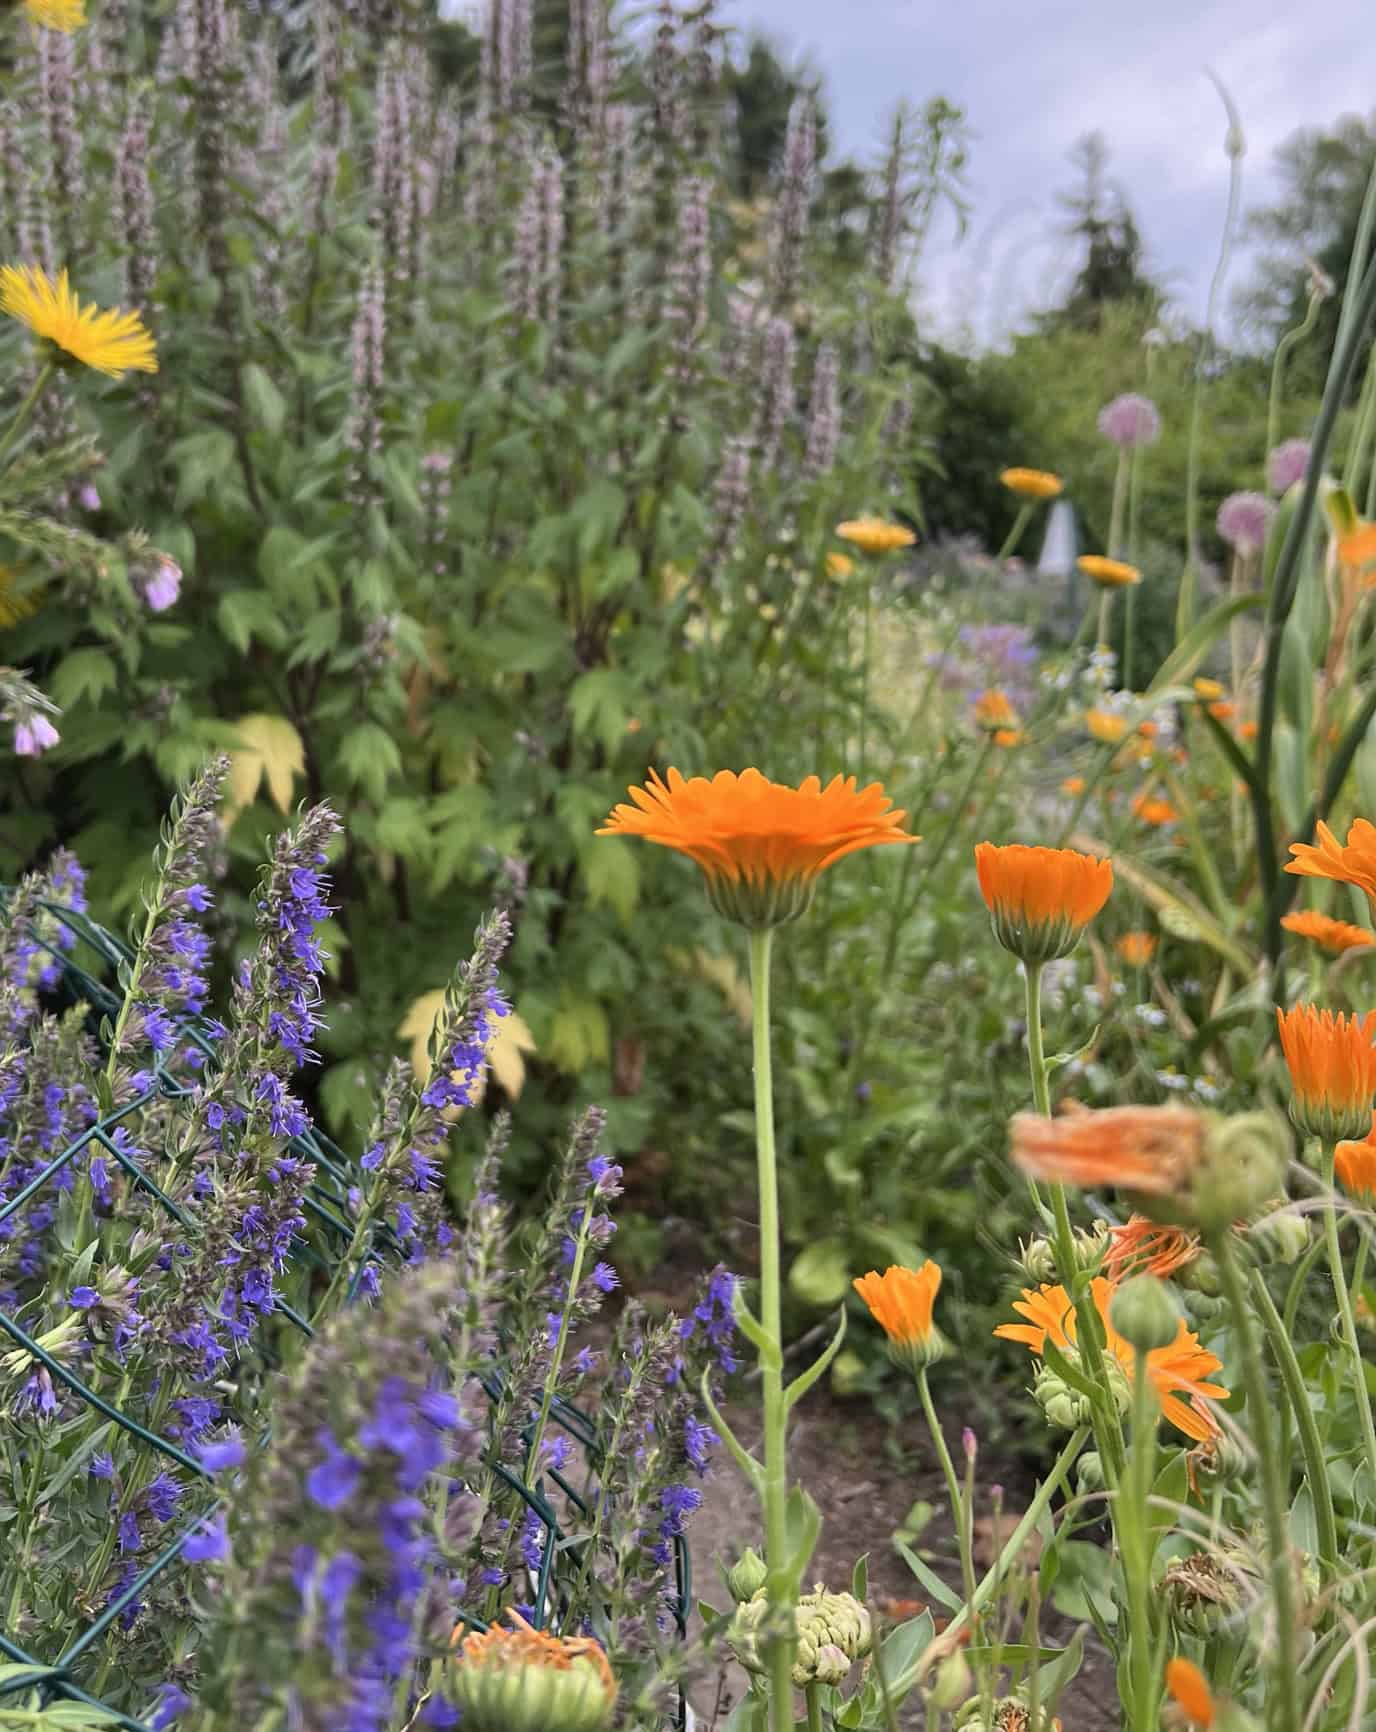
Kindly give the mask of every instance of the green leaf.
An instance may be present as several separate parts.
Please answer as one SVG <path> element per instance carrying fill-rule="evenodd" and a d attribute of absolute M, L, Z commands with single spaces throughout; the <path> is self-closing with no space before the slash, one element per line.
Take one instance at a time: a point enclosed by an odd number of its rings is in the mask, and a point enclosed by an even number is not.
<path fill-rule="evenodd" d="M 285 422 L 287 405 L 282 394 L 263 368 L 255 362 L 249 362 L 242 368 L 242 380 L 245 403 L 251 421 L 274 436 L 280 433 Z"/>
<path fill-rule="evenodd" d="M 851 1260 L 844 1240 L 831 1238 L 816 1240 L 800 1251 L 791 1264 L 788 1277 L 789 1290 L 799 1299 L 818 1308 L 828 1308 L 838 1303 L 848 1291 L 851 1277 Z"/>
<path fill-rule="evenodd" d="M 72 708 L 87 697 L 94 703 L 117 686 L 118 671 L 112 658 L 103 651 L 93 648 L 82 648 L 66 656 L 53 672 L 48 688 L 53 700 L 64 710 Z"/>
<path fill-rule="evenodd" d="M 363 789 L 374 802 L 380 803 L 384 797 L 389 779 L 401 769 L 401 753 L 394 739 L 377 723 L 368 721 L 350 730 L 339 744 L 338 756 L 340 765 L 350 783 Z"/>
<path fill-rule="evenodd" d="M 839 1315 L 838 1325 L 830 1343 L 816 1361 L 789 1384 L 785 1392 L 785 1408 L 791 1410 L 826 1371 L 838 1353 L 846 1334 L 847 1322 L 847 1312 L 842 1308 Z"/>
<path fill-rule="evenodd" d="M 429 854 L 431 835 L 425 815 L 426 803 L 419 798 L 390 800 L 384 805 L 376 821 L 375 834 L 378 845 L 414 864 L 423 861 Z"/>
<path fill-rule="evenodd" d="M 868 1553 L 864 1553 L 856 1562 L 852 1570 L 851 1594 L 863 1604 L 866 1600 L 868 1592 Z"/>
<path fill-rule="evenodd" d="M 579 851 L 580 866 L 590 902 L 595 906 L 605 904 L 612 907 L 623 923 L 629 924 L 637 905 L 640 885 L 640 869 L 636 852 L 629 843 L 613 838 L 592 838 Z"/>
<path fill-rule="evenodd" d="M 737 1282 L 732 1287 L 732 1309 L 738 1327 L 756 1349 L 761 1365 L 767 1369 L 777 1371 L 781 1369 L 783 1363 L 781 1345 L 764 1327 L 762 1323 L 750 1309 L 744 1297 L 741 1283 Z"/>
<path fill-rule="evenodd" d="M 594 668 L 580 676 L 569 691 L 568 704 L 576 735 L 592 734 L 610 754 L 625 735 L 632 687 L 625 674 L 613 668 Z"/>
<path fill-rule="evenodd" d="M 787 1541 L 787 1560 L 782 1569 L 771 1572 L 766 1579 L 766 1585 L 774 1594 L 782 1590 L 791 1597 L 800 1588 L 804 1573 L 814 1553 L 821 1530 L 821 1515 L 816 1503 L 803 1486 L 796 1484 L 788 1492 L 786 1517 Z"/>
<path fill-rule="evenodd" d="M 916 1681 L 916 1665 L 930 1646 L 935 1634 L 934 1618 L 928 1610 L 900 1624 L 885 1635 L 878 1649 L 877 1663 L 888 1686 L 889 1693 L 896 1705 L 904 1699 Z M 875 1686 L 875 1706 L 882 1704 L 883 1693 Z"/>
<path fill-rule="evenodd" d="M 892 1543 L 912 1573 L 934 1599 L 951 1611 L 959 1611 L 961 1604 L 959 1597 L 942 1581 L 907 1543 L 895 1536 Z"/>
<path fill-rule="evenodd" d="M 1226 599 L 1215 606 L 1184 635 L 1159 668 L 1148 689 L 1148 695 L 1154 694 L 1165 687 L 1189 681 L 1233 619 L 1242 613 L 1262 607 L 1263 598 L 1255 593 Z"/>
<path fill-rule="evenodd" d="M 217 610 L 217 619 L 222 633 L 240 653 L 246 653 L 255 637 L 272 649 L 281 649 L 287 645 L 288 633 L 273 599 L 265 590 L 230 590 L 221 598 Z"/>

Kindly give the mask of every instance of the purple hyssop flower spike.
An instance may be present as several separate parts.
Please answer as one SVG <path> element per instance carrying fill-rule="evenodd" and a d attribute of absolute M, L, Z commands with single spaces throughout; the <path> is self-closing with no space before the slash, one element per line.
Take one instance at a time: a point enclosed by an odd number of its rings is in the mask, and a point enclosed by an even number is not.
<path fill-rule="evenodd" d="M 1161 433 L 1160 413 L 1150 399 L 1134 392 L 1117 396 L 1100 411 L 1097 420 L 1098 430 L 1109 440 L 1124 450 L 1154 443 Z"/>
<path fill-rule="evenodd" d="M 1264 547 L 1275 506 L 1260 493 L 1245 491 L 1232 494 L 1220 506 L 1217 516 L 1217 528 L 1222 539 L 1244 558 L 1259 552 Z"/>
<path fill-rule="evenodd" d="M 1267 471 L 1269 485 L 1274 493 L 1283 494 L 1292 486 L 1303 480 L 1307 473 L 1310 456 L 1310 446 L 1307 440 L 1293 437 L 1274 448 L 1268 458 Z"/>

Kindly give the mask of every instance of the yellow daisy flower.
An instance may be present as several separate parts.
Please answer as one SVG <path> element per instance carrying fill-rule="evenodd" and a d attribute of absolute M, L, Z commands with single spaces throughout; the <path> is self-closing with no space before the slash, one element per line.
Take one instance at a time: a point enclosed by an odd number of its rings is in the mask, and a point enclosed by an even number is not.
<path fill-rule="evenodd" d="M 99 311 L 94 305 L 83 308 L 69 285 L 67 271 L 62 271 L 55 285 L 39 266 L 0 267 L 0 309 L 83 365 L 117 379 L 130 369 L 153 373 L 158 370 L 154 341 L 137 312 Z"/>
<path fill-rule="evenodd" d="M 86 25 L 87 21 L 84 0 L 24 0 L 24 9 L 31 21 L 39 26 L 70 34 Z"/>

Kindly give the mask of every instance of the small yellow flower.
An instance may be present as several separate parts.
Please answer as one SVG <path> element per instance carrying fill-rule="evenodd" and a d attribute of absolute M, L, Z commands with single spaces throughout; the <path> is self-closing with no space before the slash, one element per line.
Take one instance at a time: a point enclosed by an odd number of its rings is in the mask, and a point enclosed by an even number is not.
<path fill-rule="evenodd" d="M 70 288 L 65 269 L 55 284 L 39 266 L 0 267 L 0 309 L 80 363 L 116 379 L 129 369 L 153 373 L 158 370 L 154 341 L 137 312 L 99 311 L 94 305 L 83 309 Z"/>
<path fill-rule="evenodd" d="M 1135 585 L 1141 582 L 1141 571 L 1128 563 L 1097 555 L 1084 555 L 1077 559 L 1077 567 L 1100 588 L 1115 588 Z"/>
<path fill-rule="evenodd" d="M 835 533 L 842 539 L 850 542 L 869 554 L 880 554 L 912 546 L 918 538 L 906 526 L 875 517 L 865 517 L 854 520 L 848 520 L 837 525 Z"/>
<path fill-rule="evenodd" d="M 1057 497 L 1063 490 L 1064 484 L 1061 478 L 1052 473 L 1028 468 L 1014 467 L 1002 471 L 999 478 L 1003 486 L 1018 497 L 1031 500 L 1047 500 Z"/>
<path fill-rule="evenodd" d="M 844 579 L 853 575 L 855 568 L 855 563 L 850 557 L 838 551 L 827 552 L 825 563 L 827 575 L 835 579 Z"/>
<path fill-rule="evenodd" d="M 1116 744 L 1124 738 L 1127 732 L 1127 721 L 1125 716 L 1116 712 L 1094 708 L 1087 711 L 1085 715 L 1085 726 L 1093 738 L 1105 744 Z"/>
<path fill-rule="evenodd" d="M 1194 679 L 1193 684 L 1193 689 L 1196 695 L 1201 701 L 1214 702 L 1222 699 L 1225 694 L 1225 687 L 1218 681 L 1201 676 Z"/>
<path fill-rule="evenodd" d="M 37 25 L 69 34 L 85 26 L 88 21 L 85 11 L 84 0 L 24 0 L 24 9 L 31 21 Z"/>

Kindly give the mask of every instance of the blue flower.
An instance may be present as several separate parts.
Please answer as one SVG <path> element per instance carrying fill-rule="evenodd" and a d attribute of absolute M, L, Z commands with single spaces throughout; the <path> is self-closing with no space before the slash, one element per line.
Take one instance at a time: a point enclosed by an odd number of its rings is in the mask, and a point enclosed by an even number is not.
<path fill-rule="evenodd" d="M 317 1434 L 317 1441 L 325 1451 L 325 1459 L 315 1467 L 307 1477 L 306 1492 L 309 1499 L 319 1507 L 328 1511 L 337 1510 L 349 1501 L 357 1488 L 362 1471 L 361 1464 L 342 1450 L 330 1429 L 324 1429 Z"/>
<path fill-rule="evenodd" d="M 98 1305 L 100 1301 L 100 1295 L 96 1288 L 83 1285 L 73 1289 L 69 1299 L 69 1304 L 76 1309 L 86 1310 Z"/>
<path fill-rule="evenodd" d="M 242 1441 L 237 1432 L 231 1431 L 221 1440 L 203 1445 L 198 1452 L 199 1460 L 208 1473 L 215 1474 L 241 1465 L 245 1459 L 245 1451 Z"/>
<path fill-rule="evenodd" d="M 182 1547 L 182 1557 L 191 1562 L 218 1561 L 229 1556 L 229 1546 L 224 1515 L 219 1515 L 191 1534 Z"/>
<path fill-rule="evenodd" d="M 160 1472 L 149 1484 L 144 1494 L 145 1505 L 158 1522 L 164 1524 L 171 1520 L 176 1510 L 183 1488 L 168 1472 Z"/>
<path fill-rule="evenodd" d="M 107 1452 L 98 1452 L 91 1460 L 88 1471 L 92 1477 L 102 1480 L 112 1480 L 115 1473 L 115 1467 L 113 1456 Z"/>
<path fill-rule="evenodd" d="M 192 1698 L 175 1684 L 168 1682 L 162 1685 L 157 1703 L 148 1718 L 148 1724 L 152 1732 L 161 1732 L 192 1705 Z"/>

